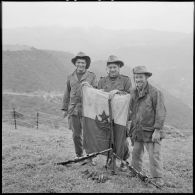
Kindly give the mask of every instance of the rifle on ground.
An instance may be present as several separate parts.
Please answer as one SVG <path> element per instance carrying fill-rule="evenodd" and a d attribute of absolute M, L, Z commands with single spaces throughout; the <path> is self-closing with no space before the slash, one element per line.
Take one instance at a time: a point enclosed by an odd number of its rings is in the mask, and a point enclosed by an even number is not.
<path fill-rule="evenodd" d="M 57 165 L 66 165 L 72 163 L 76 163 L 82 161 L 83 161 L 90 158 L 95 157 L 100 154 L 102 154 L 106 152 L 110 152 L 108 151 L 112 150 L 112 148 L 110 148 L 99 152 L 95 152 L 82 157 L 79 157 L 75 159 L 66 161 L 64 162 L 54 163 Z"/>
<path fill-rule="evenodd" d="M 149 178 L 148 177 L 148 176 L 140 172 L 131 166 L 130 166 L 128 162 L 123 160 L 115 154 L 114 155 L 115 157 L 120 160 L 125 164 L 126 164 L 126 165 L 131 172 L 133 172 L 133 174 L 136 174 L 134 175 L 141 179 L 144 183 L 149 184 L 147 183 L 151 184 L 160 189 L 162 189 L 160 186 L 155 183 Z"/>
<path fill-rule="evenodd" d="M 144 182 L 147 184 L 149 183 L 160 189 L 161 189 L 161 187 L 155 183 L 149 178 L 147 177 L 149 176 L 145 175 L 142 173 L 138 171 L 127 163 L 127 166 L 129 169 L 131 171 Z"/>

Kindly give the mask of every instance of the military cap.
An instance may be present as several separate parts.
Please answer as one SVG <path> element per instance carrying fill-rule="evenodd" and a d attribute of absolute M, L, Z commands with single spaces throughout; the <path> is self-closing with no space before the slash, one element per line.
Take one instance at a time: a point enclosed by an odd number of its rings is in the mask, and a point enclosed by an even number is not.
<path fill-rule="evenodd" d="M 79 59 L 85 59 L 87 64 L 86 67 L 86 69 L 88 69 L 90 65 L 91 61 L 90 57 L 88 56 L 83 52 L 79 52 L 74 58 L 71 59 L 73 60 L 71 60 L 74 65 L 75 65 L 76 60 Z"/>

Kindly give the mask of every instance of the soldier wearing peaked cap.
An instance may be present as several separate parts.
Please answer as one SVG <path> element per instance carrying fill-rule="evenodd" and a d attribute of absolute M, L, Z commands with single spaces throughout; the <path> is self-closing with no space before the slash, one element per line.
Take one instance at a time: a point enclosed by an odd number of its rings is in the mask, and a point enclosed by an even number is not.
<path fill-rule="evenodd" d="M 75 152 L 77 157 L 81 157 L 83 154 L 83 148 L 82 127 L 82 112 L 81 93 L 81 89 L 82 83 L 86 82 L 90 85 L 96 88 L 97 88 L 97 82 L 96 75 L 92 72 L 88 71 L 91 61 L 90 57 L 85 54 L 86 53 L 80 52 L 72 59 L 72 62 L 75 66 L 76 68 L 74 72 L 68 76 L 66 84 L 66 87 L 64 95 L 63 100 L 62 110 L 64 111 L 64 117 L 68 116 L 69 115 L 70 122 L 70 126 L 73 132 L 73 139 L 75 148 Z M 91 158 L 91 162 L 94 166 L 96 164 L 94 163 Z"/>
<path fill-rule="evenodd" d="M 164 134 L 163 127 L 165 119 L 166 113 L 166 109 L 164 103 L 164 99 L 161 91 L 157 89 L 148 83 L 147 79 L 152 76 L 152 73 L 148 71 L 145 66 L 138 66 L 133 69 L 134 79 L 136 87 L 132 91 L 130 103 L 130 109 L 131 115 L 130 117 L 132 121 L 130 131 L 130 137 L 133 143 L 132 160 L 132 166 L 138 170 L 138 171 L 142 171 L 142 160 L 144 152 L 144 146 L 149 154 L 150 167 L 150 171 L 153 178 L 156 183 L 161 187 L 164 183 L 162 175 L 161 152 L 160 154 L 162 138 L 164 138 Z"/>
<path fill-rule="evenodd" d="M 102 89 L 107 92 L 110 92 L 112 97 L 115 93 L 117 93 L 124 94 L 129 93 L 132 86 L 130 78 L 127 76 L 121 75 L 120 72 L 120 68 L 124 66 L 124 62 L 114 55 L 110 55 L 107 61 L 107 67 L 108 75 L 105 77 L 101 77 L 98 83 L 98 89 Z M 122 158 L 124 159 L 122 160 L 126 160 L 128 159 L 130 155 L 127 138 L 125 134 L 125 143 L 115 143 L 117 144 L 121 144 L 121 147 L 119 148 L 123 148 L 122 154 L 123 153 L 124 154 Z M 116 134 L 120 132 L 121 131 L 117 131 L 117 126 L 114 126 L 114 137 L 119 137 L 120 135 Z M 120 166 L 120 167 L 122 171 L 126 171 L 128 169 L 127 168 L 122 162 Z"/>

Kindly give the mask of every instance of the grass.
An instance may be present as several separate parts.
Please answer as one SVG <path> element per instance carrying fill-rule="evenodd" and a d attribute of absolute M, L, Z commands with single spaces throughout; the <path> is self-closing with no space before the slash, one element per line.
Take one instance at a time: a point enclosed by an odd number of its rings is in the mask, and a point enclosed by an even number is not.
<path fill-rule="evenodd" d="M 117 168 L 117 175 L 112 176 L 109 170 L 107 173 L 103 167 L 106 160 L 105 156 L 99 156 L 95 158 L 98 166 L 94 167 L 87 165 L 73 164 L 67 167 L 63 166 L 55 166 L 54 163 L 63 161 L 74 158 L 74 148 L 72 138 L 72 132 L 65 127 L 61 127 L 58 129 L 53 129 L 45 126 L 41 126 L 40 129 L 22 127 L 20 126 L 15 130 L 14 126 L 3 122 L 2 129 L 2 193 L 55 193 L 80 192 L 105 193 L 109 192 L 122 193 L 131 193 L 135 192 L 146 193 L 151 193 L 155 192 L 160 193 L 193 193 L 193 186 L 192 182 L 193 178 L 192 171 L 192 143 L 193 137 L 190 131 L 182 137 L 169 137 L 163 141 L 162 153 L 164 168 L 165 186 L 162 191 L 152 186 L 146 185 L 137 178 L 128 177 L 128 173 L 120 172 Z M 81 172 L 87 169 L 90 171 L 95 170 L 110 177 L 110 180 L 104 183 L 96 183 L 90 179 L 84 179 Z M 148 157 L 145 153 L 144 158 L 144 169 L 149 175 L 148 168 Z M 120 165 L 118 161 L 116 165 Z M 132 152 L 132 147 L 129 148 Z"/>

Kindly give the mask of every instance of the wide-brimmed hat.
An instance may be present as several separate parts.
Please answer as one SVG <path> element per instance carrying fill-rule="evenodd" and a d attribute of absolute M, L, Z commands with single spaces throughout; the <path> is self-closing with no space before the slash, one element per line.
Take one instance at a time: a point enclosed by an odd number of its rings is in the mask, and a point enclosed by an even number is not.
<path fill-rule="evenodd" d="M 148 69 L 144 66 L 135 66 L 137 67 L 133 68 L 133 74 L 145 74 L 149 76 L 149 77 L 152 76 L 152 73 L 146 70 Z"/>
<path fill-rule="evenodd" d="M 110 55 L 108 59 L 107 64 L 108 65 L 112 63 L 115 63 L 119 65 L 120 67 L 124 66 L 123 60 L 122 62 L 117 56 L 111 55 Z"/>
<path fill-rule="evenodd" d="M 90 65 L 91 61 L 90 57 L 88 56 L 83 52 L 79 52 L 74 58 L 71 59 L 73 60 L 71 60 L 74 65 L 75 65 L 76 60 L 79 59 L 85 59 L 87 64 L 86 67 L 86 69 L 88 69 Z"/>

